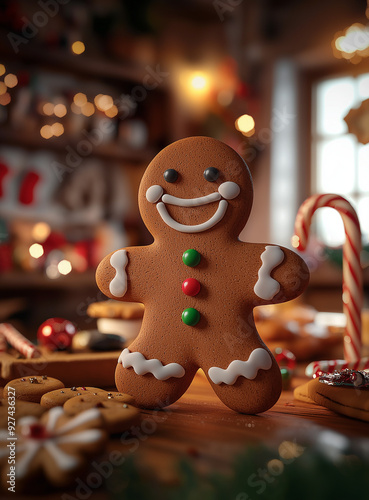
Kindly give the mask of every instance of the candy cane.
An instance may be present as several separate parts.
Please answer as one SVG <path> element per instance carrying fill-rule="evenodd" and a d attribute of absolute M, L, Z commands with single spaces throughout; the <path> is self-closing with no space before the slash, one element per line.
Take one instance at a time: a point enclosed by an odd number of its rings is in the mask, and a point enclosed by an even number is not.
<path fill-rule="evenodd" d="M 40 356 L 41 354 L 37 347 L 33 344 L 25 337 L 19 332 L 11 325 L 7 323 L 2 323 L 0 326 L 0 334 L 2 334 L 8 342 L 10 344 L 19 352 L 26 358 L 35 358 Z"/>
<path fill-rule="evenodd" d="M 305 374 L 310 377 L 319 372 L 332 373 L 335 371 L 340 371 L 344 369 L 361 370 L 365 370 L 369 368 L 369 358 L 362 358 L 355 362 L 349 362 L 342 360 L 333 360 L 315 361 L 311 363 L 306 367 Z"/>
<path fill-rule="evenodd" d="M 361 241 L 361 234 L 359 221 L 356 212 L 349 202 L 344 198 L 338 195 L 332 194 L 318 194 L 310 197 L 302 204 L 297 214 L 295 225 L 295 238 L 299 242 L 295 246 L 302 251 L 306 249 L 308 234 L 312 217 L 316 210 L 322 207 L 331 207 L 338 211 L 343 221 L 346 237 L 343 249 L 343 309 L 347 319 L 347 323 L 344 338 L 344 357 L 347 362 L 355 362 L 359 360 L 361 355 L 361 327 L 362 289 L 362 271 L 360 263 Z"/>

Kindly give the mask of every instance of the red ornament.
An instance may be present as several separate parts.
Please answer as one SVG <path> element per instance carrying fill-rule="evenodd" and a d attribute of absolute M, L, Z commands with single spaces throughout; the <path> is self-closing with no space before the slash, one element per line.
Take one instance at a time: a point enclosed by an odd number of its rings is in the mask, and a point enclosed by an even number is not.
<path fill-rule="evenodd" d="M 182 290 L 185 295 L 191 296 L 195 296 L 199 293 L 201 286 L 198 280 L 193 278 L 187 278 L 182 284 Z"/>
<path fill-rule="evenodd" d="M 274 356 L 277 362 L 280 367 L 285 367 L 292 371 L 293 371 L 296 365 L 296 358 L 294 354 L 290 351 L 286 349 L 284 349 L 277 347 L 274 352 Z"/>
<path fill-rule="evenodd" d="M 40 325 L 37 333 L 37 337 L 40 344 L 53 351 L 60 350 L 66 350 L 71 346 L 73 337 L 76 332 L 75 326 L 68 320 L 61 318 L 50 318 Z"/>

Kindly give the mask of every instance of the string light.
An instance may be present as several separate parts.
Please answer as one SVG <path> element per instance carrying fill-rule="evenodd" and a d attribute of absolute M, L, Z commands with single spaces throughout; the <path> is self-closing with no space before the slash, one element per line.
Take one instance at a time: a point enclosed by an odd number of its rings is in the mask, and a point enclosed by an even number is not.
<path fill-rule="evenodd" d="M 95 111 L 95 108 L 93 104 L 90 102 L 88 102 L 82 106 L 81 110 L 83 115 L 89 117 L 87 116 L 91 116 Z"/>
<path fill-rule="evenodd" d="M 190 84 L 193 89 L 197 91 L 202 91 L 206 89 L 208 85 L 208 81 L 204 74 L 199 73 L 195 73 L 197 74 L 193 75 L 190 81 Z"/>
<path fill-rule="evenodd" d="M 11 97 L 9 93 L 7 92 L 1 95 L 0 96 L 0 105 L 6 106 L 7 105 L 11 102 Z"/>
<path fill-rule="evenodd" d="M 355 64 L 361 61 L 362 58 L 369 56 L 369 27 L 359 23 L 356 23 L 345 30 L 337 33 L 336 34 L 332 43 L 333 51 L 336 58 L 344 58 Z"/>
<path fill-rule="evenodd" d="M 44 253 L 44 250 L 42 245 L 38 243 L 33 243 L 29 248 L 29 253 L 31 256 L 32 257 L 36 259 L 40 258 Z"/>
<path fill-rule="evenodd" d="M 73 53 L 77 55 L 78 55 L 82 54 L 85 50 L 85 45 L 83 42 L 79 41 L 75 41 L 72 45 L 71 48 Z"/>
<path fill-rule="evenodd" d="M 105 111 L 105 115 L 110 118 L 114 118 L 118 114 L 118 110 L 117 106 L 113 105 L 112 107 Z"/>
<path fill-rule="evenodd" d="M 50 125 L 44 125 L 40 130 L 40 135 L 45 139 L 50 139 L 53 135 L 53 133 Z"/>
<path fill-rule="evenodd" d="M 65 259 L 62 259 L 58 264 L 57 268 L 60 274 L 65 275 L 69 274 L 72 270 L 72 267 L 71 262 Z"/>
<path fill-rule="evenodd" d="M 50 226 L 46 223 L 44 222 L 40 222 L 35 224 L 32 230 L 32 238 L 37 241 L 41 242 L 45 241 L 50 234 L 51 230 Z"/>
<path fill-rule="evenodd" d="M 249 134 L 253 135 L 253 134 L 255 130 L 255 122 L 253 118 L 249 115 L 245 114 L 241 116 L 235 121 L 235 126 L 237 130 L 244 134 L 244 135 Z"/>
<path fill-rule="evenodd" d="M 6 69 L 4 65 L 2 64 L 0 64 L 0 76 L 2 76 L 6 71 Z"/>
<path fill-rule="evenodd" d="M 78 93 L 74 96 L 73 100 L 76 105 L 80 107 L 84 106 L 87 102 L 87 96 L 83 93 Z"/>
<path fill-rule="evenodd" d="M 4 77 L 4 82 L 8 88 L 12 88 L 16 86 L 18 83 L 18 79 L 16 75 L 10 73 Z"/>
<path fill-rule="evenodd" d="M 60 118 L 66 115 L 67 111 L 67 110 L 65 105 L 60 103 L 60 104 L 55 105 L 54 110 L 54 114 L 58 117 Z"/>
<path fill-rule="evenodd" d="M 7 87 L 4 82 L 0 82 L 0 95 L 2 95 L 6 93 L 7 91 Z"/>
<path fill-rule="evenodd" d="M 51 116 L 54 112 L 54 105 L 51 103 L 45 103 L 42 109 L 44 114 L 48 116 Z"/>
<path fill-rule="evenodd" d="M 51 130 L 52 134 L 56 136 L 57 137 L 61 136 L 64 132 L 64 127 L 61 123 L 57 122 L 55 122 L 55 123 L 51 125 Z"/>
<path fill-rule="evenodd" d="M 97 108 L 101 111 L 105 112 L 112 107 L 114 103 L 112 97 L 108 95 L 104 95 L 100 94 L 99 95 L 95 97 L 95 103 Z"/>

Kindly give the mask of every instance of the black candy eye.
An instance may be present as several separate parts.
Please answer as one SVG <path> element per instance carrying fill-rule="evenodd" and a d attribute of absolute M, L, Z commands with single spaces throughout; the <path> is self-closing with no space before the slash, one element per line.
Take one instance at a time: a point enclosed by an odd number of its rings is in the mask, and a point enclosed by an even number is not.
<path fill-rule="evenodd" d="M 219 170 L 214 167 L 209 167 L 204 171 L 204 175 L 203 173 L 205 179 L 210 182 L 214 182 L 218 179 L 219 175 Z"/>
<path fill-rule="evenodd" d="M 178 173 L 176 170 L 172 169 L 167 169 L 164 173 L 163 175 L 166 182 L 173 183 L 178 179 Z"/>

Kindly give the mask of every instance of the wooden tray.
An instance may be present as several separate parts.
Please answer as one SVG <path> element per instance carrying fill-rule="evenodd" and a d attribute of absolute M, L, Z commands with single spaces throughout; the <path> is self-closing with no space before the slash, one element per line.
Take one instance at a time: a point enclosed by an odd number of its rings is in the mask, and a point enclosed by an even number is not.
<path fill-rule="evenodd" d="M 62 381 L 66 387 L 77 386 L 85 386 L 110 387 L 115 386 L 114 375 L 117 361 L 121 351 L 69 353 L 63 352 L 43 352 L 42 357 L 34 359 L 23 359 L 9 353 L 0 353 L 0 384 L 4 385 L 11 380 L 17 378 L 35 375 L 45 375 L 56 378 Z"/>

